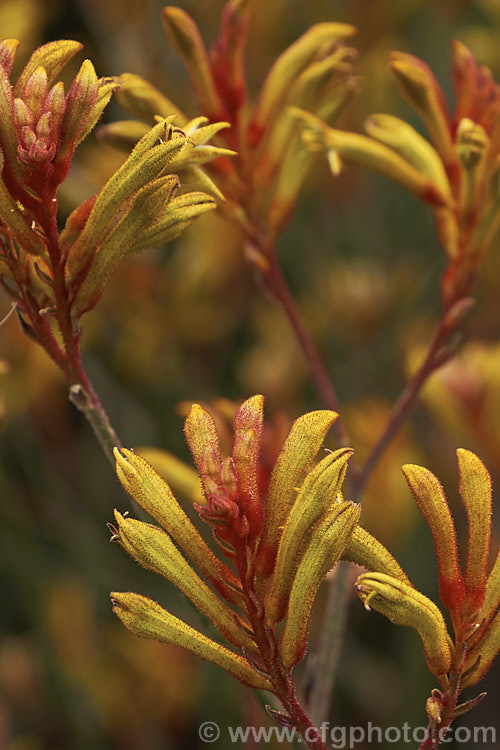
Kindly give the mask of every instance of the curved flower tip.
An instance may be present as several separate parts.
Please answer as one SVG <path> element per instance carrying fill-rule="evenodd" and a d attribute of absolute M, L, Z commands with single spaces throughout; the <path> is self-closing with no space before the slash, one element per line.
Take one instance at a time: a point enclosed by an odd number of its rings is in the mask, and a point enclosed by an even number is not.
<path fill-rule="evenodd" d="M 339 174 L 343 163 L 355 164 L 375 171 L 397 182 L 418 197 L 436 207 L 451 207 L 453 202 L 444 170 L 438 168 L 439 158 L 429 145 L 409 126 L 405 128 L 392 126 L 388 134 L 380 125 L 376 129 L 372 120 L 368 120 L 368 129 L 374 131 L 381 142 L 367 136 L 331 128 L 318 117 L 297 108 L 290 108 L 291 112 L 306 123 L 308 127 L 303 131 L 303 138 L 310 149 L 326 151 L 332 171 L 335 175 Z"/>
<path fill-rule="evenodd" d="M 356 588 L 366 610 L 374 609 L 387 617 L 396 624 L 414 628 L 421 637 L 429 670 L 438 677 L 445 675 L 450 669 L 452 653 L 450 645 L 450 640 L 442 614 L 435 604 L 409 584 L 382 573 L 368 573 L 360 576 L 356 583 Z"/>
<path fill-rule="evenodd" d="M 342 559 L 348 561 L 361 565 L 369 571 L 387 574 L 397 579 L 410 584 L 410 582 L 407 576 L 391 553 L 374 537 L 359 525 L 354 528 L 353 533 L 342 555 Z"/>

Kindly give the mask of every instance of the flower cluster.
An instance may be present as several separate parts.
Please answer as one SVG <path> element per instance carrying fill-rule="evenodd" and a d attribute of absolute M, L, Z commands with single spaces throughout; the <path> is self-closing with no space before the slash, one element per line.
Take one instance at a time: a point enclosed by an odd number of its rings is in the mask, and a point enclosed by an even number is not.
<path fill-rule="evenodd" d="M 276 236 L 289 220 L 300 190 L 311 167 L 311 154 L 303 148 L 294 118 L 288 109 L 291 105 L 308 108 L 330 123 L 336 120 L 357 91 L 358 83 L 352 72 L 352 64 L 357 52 L 345 43 L 356 31 L 352 25 L 330 22 L 320 23 L 312 27 L 277 58 L 264 81 L 255 103 L 249 101 L 243 59 L 249 21 L 249 3 L 245 0 L 229 0 L 224 8 L 220 33 L 211 48 L 207 50 L 195 21 L 180 7 L 167 6 L 163 11 L 163 24 L 170 42 L 187 67 L 202 110 L 211 121 L 227 120 L 232 126 L 223 136 L 226 145 L 237 152 L 235 159 L 220 158 L 208 170 L 228 200 L 222 210 L 240 225 L 248 240 L 247 255 L 257 268 L 264 270 Z M 127 73 L 120 76 L 117 100 L 125 110 L 140 121 L 117 123 L 103 129 L 102 136 L 116 144 L 129 145 L 144 131 L 155 115 L 176 112 L 180 126 L 188 119 L 176 105 L 140 76 Z"/>
<path fill-rule="evenodd" d="M 24 330 L 42 345 L 73 382 L 77 380 L 75 355 L 80 334 L 78 319 L 95 305 L 109 277 L 120 261 L 130 253 L 171 240 L 184 230 L 196 217 L 215 207 L 215 197 L 221 195 L 208 177 L 200 171 L 189 173 L 191 165 L 210 160 L 220 152 L 203 144 L 227 124 L 218 122 L 204 128 L 203 117 L 188 123 L 184 131 L 173 126 L 171 113 L 145 132 L 132 153 L 99 192 L 74 210 L 61 232 L 58 226 L 58 189 L 67 176 L 76 147 L 92 130 L 119 83 L 112 78 L 98 78 L 90 60 L 84 61 L 67 92 L 57 77 L 64 66 L 82 48 L 79 43 L 71 41 L 50 42 L 35 51 L 14 83 L 10 79 L 19 42 L 8 39 L 0 43 L 0 278 L 4 288 L 13 299 Z M 185 173 L 186 185 L 180 186 Z"/>
<path fill-rule="evenodd" d="M 481 680 L 500 648 L 500 552 L 488 576 L 488 561 L 490 550 L 491 504 L 491 481 L 487 470 L 475 454 L 461 448 L 457 451 L 460 481 L 460 493 L 468 518 L 468 539 L 465 569 L 460 567 L 454 523 L 440 481 L 426 468 L 415 465 L 404 465 L 403 472 L 417 504 L 431 530 L 438 561 L 440 599 L 450 614 L 454 636 L 450 636 L 442 614 L 437 605 L 416 589 L 408 580 L 389 572 L 372 572 L 359 576 L 357 590 L 367 609 L 373 608 L 398 624 L 414 627 L 421 637 L 429 669 L 439 680 L 442 690 L 434 689 L 427 705 L 431 731 L 428 747 L 434 747 L 439 731 L 446 728 L 454 718 L 474 706 L 485 695 L 457 706 L 458 696 L 463 689 L 474 685 Z"/>
<path fill-rule="evenodd" d="M 344 161 L 366 166 L 392 179 L 433 207 L 438 237 L 447 255 L 448 265 L 442 280 L 443 301 L 446 309 L 469 293 L 476 279 L 479 264 L 497 232 L 500 222 L 499 184 L 500 174 L 500 90 L 487 67 L 479 65 L 470 52 L 460 41 L 454 41 L 453 47 L 452 77 L 456 101 L 454 114 L 448 112 L 443 92 L 429 67 L 421 60 L 407 53 L 393 52 L 390 56 L 390 66 L 402 95 L 421 117 L 428 131 L 431 142 L 422 137 L 412 126 L 399 118 L 385 114 L 374 114 L 367 118 L 365 125 L 368 136 L 336 130 L 327 126 L 308 112 L 297 113 L 309 125 L 304 138 L 315 148 L 326 149 L 333 173 L 338 173 Z"/>
<path fill-rule="evenodd" d="M 456 717 L 474 706 L 482 696 L 457 706 L 460 692 L 481 680 L 500 647 L 500 554 L 488 576 L 491 516 L 491 482 L 485 466 L 471 451 L 459 449 L 460 492 L 469 521 L 468 553 L 464 572 L 460 569 L 454 525 L 441 485 L 429 470 L 412 464 L 402 468 L 413 495 L 432 532 L 438 558 L 441 601 L 450 613 L 455 638 L 451 637 L 440 608 L 416 588 L 388 550 L 359 524 L 360 507 L 344 499 L 341 490 L 352 449 L 344 448 L 330 453 L 311 467 L 336 414 L 327 410 L 308 413 L 296 420 L 270 473 L 262 462 L 263 398 L 255 395 L 238 407 L 233 424 L 234 440 L 231 455 L 223 457 L 215 421 L 206 409 L 195 403 L 186 419 L 185 432 L 201 482 L 202 499 L 195 504 L 201 518 L 210 526 L 220 554 L 216 555 L 185 514 L 169 487 L 145 459 L 127 450 L 115 450 L 117 474 L 125 489 L 161 528 L 116 512 L 111 536 L 138 562 L 173 582 L 211 622 L 227 643 L 220 643 L 186 624 L 148 598 L 134 593 L 112 593 L 114 611 L 133 633 L 179 645 L 226 669 L 244 684 L 276 693 L 287 711 L 287 720 L 300 728 L 291 669 L 305 654 L 308 622 L 317 591 L 327 572 L 341 559 L 363 566 L 368 571 L 359 577 L 355 587 L 367 610 L 374 608 L 395 623 L 414 628 L 420 636 L 429 669 L 438 679 L 441 689 L 434 689 L 427 706 L 433 738 Z"/>
<path fill-rule="evenodd" d="M 234 417 L 234 445 L 230 456 L 222 457 L 215 422 L 206 410 L 196 403 L 186 419 L 185 432 L 201 481 L 204 501 L 196 506 L 201 517 L 211 528 L 221 555 L 215 555 L 186 515 L 163 480 L 144 459 L 127 450 L 115 451 L 118 477 L 137 503 L 159 523 L 162 528 L 115 513 L 113 536 L 139 563 L 171 580 L 213 624 L 229 645 L 221 644 L 192 628 L 146 597 L 132 593 L 112 593 L 115 612 L 133 633 L 180 645 L 226 669 L 246 685 L 275 692 L 294 721 L 303 727 L 303 719 L 298 720 L 291 670 L 304 656 L 308 621 L 319 586 L 346 548 L 360 515 L 360 507 L 342 498 L 341 489 L 351 449 L 329 452 L 311 468 L 327 432 L 337 416 L 333 411 L 309 412 L 295 421 L 271 472 L 263 471 L 260 463 L 263 422 L 263 397 L 255 396 L 243 403 Z"/>

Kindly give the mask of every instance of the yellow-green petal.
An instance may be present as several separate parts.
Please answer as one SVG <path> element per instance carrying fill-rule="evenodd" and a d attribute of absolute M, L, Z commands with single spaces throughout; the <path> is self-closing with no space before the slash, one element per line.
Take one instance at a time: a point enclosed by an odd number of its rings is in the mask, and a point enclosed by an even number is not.
<path fill-rule="evenodd" d="M 304 69 L 316 56 L 320 56 L 331 49 L 334 43 L 354 35 L 356 31 L 355 27 L 347 24 L 330 22 L 324 22 L 313 26 L 283 52 L 276 60 L 266 78 L 252 119 L 250 132 L 252 140 L 257 143 L 263 133 L 269 126 L 285 100 L 291 87 Z"/>
<path fill-rule="evenodd" d="M 161 575 L 171 582 L 189 598 L 198 610 L 208 617 L 226 639 L 234 645 L 251 650 L 256 649 L 255 644 L 236 623 L 233 610 L 216 595 L 196 573 L 165 531 L 148 523 L 125 517 L 115 510 L 117 539 L 123 548 L 138 562 L 144 567 Z"/>
<path fill-rule="evenodd" d="M 441 159 L 434 147 L 409 124 L 397 117 L 386 114 L 373 114 L 365 121 L 365 129 L 369 135 L 393 149 L 409 162 L 419 171 L 426 175 L 452 203 L 450 184 Z"/>
<path fill-rule="evenodd" d="M 437 477 L 424 467 L 409 464 L 402 467 L 402 470 L 416 503 L 431 531 L 438 560 L 439 572 L 440 596 L 446 607 L 456 614 L 462 607 L 464 596 L 464 584 L 459 563 L 454 523 L 445 496 L 444 491 Z"/>
<path fill-rule="evenodd" d="M 279 531 L 283 526 L 294 502 L 297 489 L 301 484 L 320 448 L 328 431 L 338 416 L 334 411 L 320 410 L 305 414 L 295 421 L 275 464 L 272 472 L 266 500 L 266 514 L 257 563 L 258 572 L 265 577 L 271 573 L 280 536 Z"/>
<path fill-rule="evenodd" d="M 457 453 L 460 479 L 459 488 L 461 497 L 466 509 L 468 520 L 468 545 L 465 578 L 468 606 L 471 615 L 481 606 L 485 588 L 489 552 L 492 508 L 491 489 L 491 478 L 485 466 L 475 454 L 465 449 L 458 449 Z"/>
<path fill-rule="evenodd" d="M 181 8 L 167 5 L 162 12 L 163 26 L 173 47 L 186 66 L 189 72 L 198 96 L 206 112 L 212 116 L 218 116 L 222 111 L 221 101 L 214 82 L 207 51 L 197 25 L 189 15 Z"/>
<path fill-rule="evenodd" d="M 443 193 L 439 187 L 425 174 L 411 164 L 391 148 L 368 137 L 360 134 L 343 131 L 331 128 L 315 116 L 302 110 L 294 109 L 298 117 L 305 121 L 309 127 L 303 134 L 305 142 L 313 149 L 321 149 L 334 154 L 336 167 L 331 171 L 337 174 L 343 162 L 355 164 L 372 170 L 395 181 L 418 197 L 436 206 L 445 206 L 450 204 L 450 197 Z"/>
<path fill-rule="evenodd" d="M 122 593 L 112 592 L 111 597 L 114 611 L 128 630 L 136 635 L 179 646 L 202 658 L 223 668 L 244 684 L 253 688 L 271 690 L 271 685 L 268 679 L 249 665 L 246 659 L 212 640 L 163 609 L 159 604 L 148 598 L 134 593 Z"/>
<path fill-rule="evenodd" d="M 125 449 L 115 449 L 116 468 L 118 477 L 125 489 L 142 508 L 156 520 L 213 586 L 226 598 L 239 606 L 242 600 L 237 593 L 239 586 L 236 576 L 214 554 L 203 539 L 175 498 L 168 485 L 144 459 Z"/>
<path fill-rule="evenodd" d="M 279 645 L 280 656 L 286 668 L 290 668 L 302 658 L 305 652 L 307 628 L 311 611 L 320 585 L 326 575 L 334 566 L 340 557 L 359 519 L 361 510 L 359 506 L 347 501 L 337 505 L 321 519 L 311 533 L 311 539 L 295 576 L 290 594 L 287 617 Z"/>
<path fill-rule="evenodd" d="M 409 584 L 411 584 L 406 574 L 386 547 L 367 531 L 358 525 L 356 526 L 350 539 L 342 555 L 342 559 L 365 567 L 368 571 L 384 573 Z"/>
<path fill-rule="evenodd" d="M 174 493 L 178 492 L 183 497 L 199 504 L 204 504 L 204 498 L 201 489 L 201 485 L 199 477 L 195 469 L 168 451 L 148 446 L 135 447 L 135 452 L 148 462 L 168 484 Z"/>
<path fill-rule="evenodd" d="M 285 615 L 287 600 L 313 526 L 333 505 L 339 502 L 337 492 L 344 479 L 348 460 L 352 454 L 352 449 L 344 448 L 327 455 L 305 478 L 284 527 L 272 576 L 266 589 L 265 602 L 266 616 L 272 627 Z"/>
<path fill-rule="evenodd" d="M 480 656 L 480 659 L 476 669 L 468 676 L 464 680 L 462 684 L 463 689 L 474 685 L 482 679 L 490 667 L 493 661 L 500 650 L 500 611 L 498 611 L 486 631 L 486 632 L 477 645 L 474 645 L 467 657 L 464 670 L 466 670 L 474 665 Z"/>
<path fill-rule="evenodd" d="M 116 100 L 124 110 L 133 116 L 147 121 L 152 124 L 155 116 L 166 117 L 175 114 L 177 124 L 181 126 L 188 120 L 180 109 L 161 92 L 150 83 L 139 75 L 128 73 L 124 73 L 117 78 L 120 87 L 116 94 Z"/>

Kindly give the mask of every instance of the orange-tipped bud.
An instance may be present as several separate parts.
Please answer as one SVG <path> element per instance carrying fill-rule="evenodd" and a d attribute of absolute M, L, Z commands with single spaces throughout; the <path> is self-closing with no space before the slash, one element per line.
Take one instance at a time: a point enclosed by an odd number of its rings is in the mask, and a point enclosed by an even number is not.
<path fill-rule="evenodd" d="M 464 583 L 459 564 L 455 530 L 450 510 L 447 503 L 442 486 L 439 481 L 430 471 L 423 467 L 415 465 L 404 465 L 402 470 L 414 498 L 431 531 L 438 560 L 440 595 L 443 602 L 455 618 L 459 616 L 463 604 L 465 593 Z"/>
<path fill-rule="evenodd" d="M 461 497 L 466 509 L 469 527 L 467 559 L 465 573 L 466 599 L 466 607 L 469 614 L 473 615 L 482 605 L 485 592 L 489 550 L 491 523 L 492 502 L 491 497 L 491 481 L 488 471 L 478 457 L 468 450 L 458 449 L 457 452 L 460 480 L 459 488 Z"/>

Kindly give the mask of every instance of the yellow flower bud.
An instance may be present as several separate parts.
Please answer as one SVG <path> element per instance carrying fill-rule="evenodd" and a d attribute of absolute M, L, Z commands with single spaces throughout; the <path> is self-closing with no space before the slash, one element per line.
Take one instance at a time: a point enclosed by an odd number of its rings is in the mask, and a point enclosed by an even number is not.
<path fill-rule="evenodd" d="M 349 449 L 341 449 L 328 455 L 306 476 L 288 516 L 282 534 L 272 578 L 266 587 L 265 608 L 269 623 L 273 626 L 284 616 L 289 594 L 311 532 L 315 524 L 324 513 L 328 513 L 329 508 L 339 502 L 337 494 L 345 476 L 347 463 L 353 451 Z"/>
<path fill-rule="evenodd" d="M 282 450 L 273 468 L 266 499 L 266 513 L 257 562 L 258 572 L 266 577 L 273 569 L 280 529 L 284 524 L 295 498 L 296 489 L 302 482 L 322 444 L 328 431 L 338 416 L 334 411 L 320 410 L 303 415 L 295 421 L 286 440 Z"/>
<path fill-rule="evenodd" d="M 234 645 L 251 650 L 255 649 L 255 645 L 238 626 L 235 620 L 233 611 L 209 588 L 188 563 L 172 541 L 169 535 L 157 527 L 122 515 L 115 510 L 116 527 L 111 527 L 122 547 L 138 562 L 146 568 L 160 574 L 172 583 L 190 599 L 199 611 L 206 615 L 222 634 Z"/>
<path fill-rule="evenodd" d="M 286 621 L 280 641 L 280 654 L 285 667 L 290 668 L 304 656 L 306 644 L 306 634 L 310 615 L 320 584 L 339 559 L 359 519 L 361 510 L 359 506 L 347 501 L 335 505 L 318 523 L 312 530 L 309 544 L 305 551 L 295 576 L 290 594 Z"/>
<path fill-rule="evenodd" d="M 134 593 L 122 593 L 112 592 L 111 597 L 114 612 L 128 629 L 136 635 L 181 647 L 202 658 L 223 668 L 244 684 L 252 688 L 270 690 L 271 685 L 268 679 L 249 664 L 246 659 L 212 640 L 163 609 L 160 605 L 148 598 Z"/>

